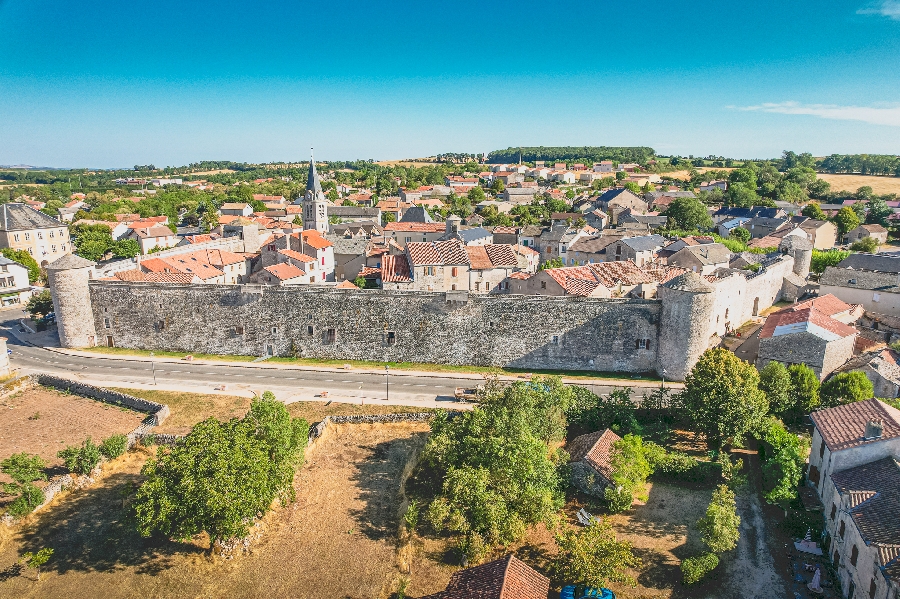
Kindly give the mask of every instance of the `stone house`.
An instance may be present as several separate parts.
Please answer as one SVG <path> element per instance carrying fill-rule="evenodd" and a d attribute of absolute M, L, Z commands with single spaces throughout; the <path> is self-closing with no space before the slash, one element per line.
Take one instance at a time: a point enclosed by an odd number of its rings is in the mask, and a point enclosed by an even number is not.
<path fill-rule="evenodd" d="M 129 226 L 129 232 L 123 237 L 126 239 L 134 239 L 139 243 L 141 254 L 145 255 L 155 248 L 168 248 L 176 246 L 179 241 L 179 239 L 167 225 L 158 224 L 139 226 L 136 223 Z"/>
<path fill-rule="evenodd" d="M 613 445 L 622 438 L 609 429 L 578 436 L 566 445 L 570 456 L 570 481 L 576 488 L 589 495 L 603 498 L 605 489 L 612 484 L 613 469 L 612 464 Z"/>
<path fill-rule="evenodd" d="M 719 243 L 704 244 L 687 246 L 677 251 L 667 258 L 667 265 L 683 268 L 704 275 L 711 274 L 718 269 L 728 267 L 731 259 L 731 252 L 727 247 Z"/>
<path fill-rule="evenodd" d="M 667 241 L 661 235 L 650 235 L 624 238 L 617 240 L 606 248 L 607 261 L 631 261 L 640 267 L 656 260 L 657 254 L 663 247 Z"/>
<path fill-rule="evenodd" d="M 298 251 L 302 254 L 313 257 L 317 263 L 316 274 L 317 272 L 318 282 L 332 282 L 335 280 L 334 275 L 335 264 L 333 244 L 322 236 L 315 230 L 312 229 L 292 234 L 292 249 Z M 299 242 L 299 247 L 297 247 L 295 242 Z"/>
<path fill-rule="evenodd" d="M 371 244 L 370 240 L 364 237 L 344 237 L 331 236 L 327 238 L 332 244 L 335 264 L 334 279 L 337 281 L 354 280 L 365 263 L 365 255 Z"/>
<path fill-rule="evenodd" d="M 42 266 L 72 252 L 68 228 L 61 222 L 25 204 L 12 202 L 0 205 L 0 248 L 9 248 L 26 251 Z"/>
<path fill-rule="evenodd" d="M 611 214 L 612 222 L 618 222 L 618 217 L 620 213 L 627 209 L 631 209 L 633 213 L 645 213 L 648 209 L 648 204 L 643 198 L 639 197 L 627 189 L 621 188 L 614 188 L 600 195 L 595 202 L 595 206 L 602 211 Z"/>
<path fill-rule="evenodd" d="M 565 266 L 574 264 L 568 254 L 569 247 L 579 239 L 587 236 L 588 234 L 583 228 L 579 229 L 565 224 L 561 224 L 548 229 L 544 229 L 541 234 L 535 249 L 539 247 L 541 252 L 542 262 L 559 258 Z"/>
<path fill-rule="evenodd" d="M 837 227 L 833 222 L 810 219 L 799 217 L 803 219 L 798 226 L 806 235 L 808 240 L 811 241 L 815 249 L 824 250 L 832 248 L 836 244 L 838 236 L 838 231 Z"/>
<path fill-rule="evenodd" d="M 496 226 L 490 229 L 492 236 L 492 243 L 497 244 L 502 244 L 517 245 L 519 242 L 518 234 L 519 228 L 512 226 Z"/>
<path fill-rule="evenodd" d="M 550 580 L 511 554 L 499 559 L 477 566 L 463 569 L 452 574 L 445 590 L 424 597 L 421 599 L 545 599 L 549 596 Z"/>
<path fill-rule="evenodd" d="M 459 290 L 468 290 L 469 282 L 469 259 L 464 245 L 458 240 L 449 240 L 429 243 L 413 242 L 406 244 L 406 255 L 398 255 L 389 260 L 387 255 L 383 257 L 382 280 L 382 289 L 441 292 Z"/>
<path fill-rule="evenodd" d="M 285 286 L 306 284 L 313 283 L 314 273 L 308 273 L 302 269 L 290 263 L 280 263 L 266 267 L 252 276 L 252 281 L 258 284 L 278 286 Z"/>
<path fill-rule="evenodd" d="M 248 217 L 253 214 L 253 209 L 251 205 L 246 203 L 225 203 L 220 206 L 218 213 L 223 216 L 229 216 Z"/>
<path fill-rule="evenodd" d="M 617 236 L 607 235 L 609 236 L 591 237 L 581 238 L 570 245 L 568 253 L 570 260 L 574 260 L 574 264 L 583 266 L 588 264 L 604 262 L 608 259 L 606 252 L 607 247 L 623 237 Z"/>
<path fill-rule="evenodd" d="M 540 252 L 540 237 L 546 229 L 539 225 L 527 225 L 520 228 L 518 234 L 519 244 L 526 247 L 532 248 Z"/>
<path fill-rule="evenodd" d="M 847 362 L 852 356 L 858 330 L 842 321 L 857 317 L 862 313 L 832 296 L 826 295 L 782 309 L 768 316 L 759 334 L 759 350 L 757 365 L 760 369 L 772 360 L 788 364 L 805 364 L 815 371 L 821 381 L 832 372 Z"/>
<path fill-rule="evenodd" d="M 895 398 L 900 394 L 900 356 L 892 349 L 883 347 L 857 356 L 837 370 L 841 372 L 857 371 L 863 372 L 872 384 L 874 397 Z"/>
<path fill-rule="evenodd" d="M 894 316 L 900 316 L 900 256 L 855 253 L 849 256 L 836 266 L 826 268 L 820 279 L 820 293 L 833 295 L 848 303 L 861 305 L 868 311 Z"/>
<path fill-rule="evenodd" d="M 667 271 L 671 270 L 676 274 L 684 273 L 683 269 L 670 269 L 642 268 L 629 261 L 623 262 L 606 262 L 577 266 L 550 269 L 546 269 L 526 279 L 511 278 L 510 292 L 515 294 L 534 295 L 595 297 L 600 298 L 625 297 L 640 286 L 654 287 L 661 281 L 671 278 Z M 652 297 L 652 292 L 648 295 L 642 295 L 638 297 Z"/>
<path fill-rule="evenodd" d="M 842 595 L 851 597 L 866 594 L 880 599 L 895 597 L 900 587 L 900 547 L 897 541 L 900 537 L 897 515 L 900 511 L 900 466 L 897 462 L 900 451 L 900 411 L 876 399 L 870 399 L 813 412 L 810 416 L 814 426 L 807 478 L 808 484 L 814 487 L 824 509 L 826 537 L 830 542 L 824 549 L 837 571 Z"/>
<path fill-rule="evenodd" d="M 510 288 L 507 278 L 519 267 L 519 261 L 511 245 L 491 245 L 469 246 L 465 248 L 469 261 L 469 279 L 468 290 L 473 293 L 499 293 Z"/>
<path fill-rule="evenodd" d="M 392 239 L 403 247 L 409 242 L 431 242 L 439 240 L 446 232 L 446 228 L 445 223 L 397 222 L 386 223 L 383 232 L 386 239 Z"/>
<path fill-rule="evenodd" d="M 887 242 L 888 232 L 884 227 L 878 224 L 863 224 L 848 232 L 845 237 L 845 243 L 851 244 L 869 237 L 875 238 L 879 244 L 883 244 Z"/>
<path fill-rule="evenodd" d="M 326 205 L 326 211 L 329 221 L 338 219 L 340 223 L 355 222 L 365 222 L 369 221 L 381 223 L 381 210 L 378 208 L 372 208 L 353 206 L 344 206 Z"/>
<path fill-rule="evenodd" d="M 753 217 L 742 226 L 750 231 L 752 239 L 764 238 L 781 229 L 789 226 L 788 219 L 783 218 Z"/>

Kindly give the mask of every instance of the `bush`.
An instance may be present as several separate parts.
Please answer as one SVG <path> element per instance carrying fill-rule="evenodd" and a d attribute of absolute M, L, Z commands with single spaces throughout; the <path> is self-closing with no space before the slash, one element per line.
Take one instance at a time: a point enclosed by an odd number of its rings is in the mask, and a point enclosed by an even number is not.
<path fill-rule="evenodd" d="M 689 585 L 697 583 L 716 568 L 719 563 L 719 559 L 717 555 L 713 553 L 705 553 L 695 557 L 688 558 L 682 562 L 681 568 L 684 578 L 684 584 Z"/>
<path fill-rule="evenodd" d="M 14 517 L 21 517 L 30 513 L 44 502 L 45 496 L 41 489 L 30 483 L 26 483 L 20 487 L 20 495 L 10 505 L 7 512 Z"/>
<path fill-rule="evenodd" d="M 710 503 L 707 509 L 705 516 L 698 521 L 697 526 L 701 533 L 701 539 L 711 551 L 718 553 L 731 550 L 736 546 L 740 535 L 739 529 L 740 519 L 736 511 L 735 494 L 725 485 L 720 485 L 714 492 Z"/>
<path fill-rule="evenodd" d="M 117 434 L 103 440 L 100 446 L 100 451 L 102 455 L 108 459 L 114 459 L 124 454 L 127 449 L 128 443 L 128 437 L 123 434 Z"/>
<path fill-rule="evenodd" d="M 871 253 L 877 252 L 879 245 L 878 241 L 872 237 L 866 237 L 854 243 L 850 246 L 850 250 L 858 252 Z"/>
<path fill-rule="evenodd" d="M 99 464 L 101 457 L 100 447 L 94 444 L 90 437 L 82 443 L 81 447 L 70 446 L 58 452 L 57 456 L 63 460 L 67 469 L 74 473 L 82 475 L 89 475 L 93 470 Z"/>
<path fill-rule="evenodd" d="M 812 253 L 811 264 L 811 270 L 816 273 L 821 274 L 829 266 L 835 266 L 851 254 L 850 252 L 842 250 L 826 250 L 822 251 L 813 249 Z"/>
<path fill-rule="evenodd" d="M 820 386 L 820 402 L 825 407 L 831 407 L 865 400 L 873 397 L 873 385 L 862 371 L 840 372 Z"/>

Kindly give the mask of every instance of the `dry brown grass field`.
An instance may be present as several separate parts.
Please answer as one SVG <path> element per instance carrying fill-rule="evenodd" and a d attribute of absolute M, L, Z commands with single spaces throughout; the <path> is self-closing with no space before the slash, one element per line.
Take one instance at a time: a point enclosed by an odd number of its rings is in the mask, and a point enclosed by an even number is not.
<path fill-rule="evenodd" d="M 91 487 L 62 494 L 49 507 L 29 517 L 20 527 L 0 527 L 0 597 L 85 599 L 99 597 L 139 597 L 143 599 L 189 597 L 259 597 L 313 599 L 325 597 L 388 598 L 400 577 L 395 553 L 403 477 L 427 437 L 427 423 L 383 425 L 343 425 L 330 427 L 308 454 L 308 460 L 295 479 L 296 502 L 268 513 L 256 530 L 260 533 L 248 552 L 229 559 L 207 553 L 208 539 L 201 537 L 190 543 L 177 543 L 159 539 L 141 539 L 130 530 L 124 518 L 123 495 L 140 480 L 140 468 L 153 452 L 142 447 L 106 465 L 101 481 Z M 15 565 L 22 552 L 50 546 L 56 551 L 37 582 L 32 571 L 19 572 Z"/>
<path fill-rule="evenodd" d="M 875 194 L 887 194 L 891 193 L 900 194 L 900 177 L 859 175 L 847 174 L 835 174 L 819 173 L 817 177 L 830 183 L 833 191 L 855 191 L 859 188 L 865 186 L 870 186 Z"/>

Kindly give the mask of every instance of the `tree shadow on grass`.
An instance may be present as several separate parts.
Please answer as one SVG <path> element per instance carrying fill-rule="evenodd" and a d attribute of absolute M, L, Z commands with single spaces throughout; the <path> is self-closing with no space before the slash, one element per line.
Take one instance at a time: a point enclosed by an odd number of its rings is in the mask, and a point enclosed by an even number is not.
<path fill-rule="evenodd" d="M 371 540 L 381 540 L 396 538 L 400 522 L 401 487 L 405 468 L 412 454 L 423 445 L 428 433 L 420 431 L 409 436 L 379 443 L 373 446 L 359 446 L 366 456 L 355 464 L 357 472 L 350 480 L 359 488 L 359 496 L 365 503 L 363 509 L 351 510 L 351 515 L 358 523 L 360 532 Z"/>
<path fill-rule="evenodd" d="M 21 552 L 35 552 L 47 546 L 54 550 L 53 557 L 46 567 L 62 574 L 70 571 L 91 572 L 113 572 L 135 567 L 138 574 L 157 574 L 172 566 L 177 554 L 203 554 L 204 550 L 196 546 L 158 538 L 142 538 L 134 530 L 127 517 L 127 509 L 123 504 L 123 493 L 142 481 L 138 474 L 116 473 L 104 478 L 98 486 L 74 492 L 72 496 L 53 506 L 18 534 L 22 540 Z"/>

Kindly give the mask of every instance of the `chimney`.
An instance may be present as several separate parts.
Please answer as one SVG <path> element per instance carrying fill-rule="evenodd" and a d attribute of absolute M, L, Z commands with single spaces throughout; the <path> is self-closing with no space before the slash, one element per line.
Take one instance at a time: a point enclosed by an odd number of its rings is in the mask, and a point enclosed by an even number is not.
<path fill-rule="evenodd" d="M 883 433 L 883 424 L 881 421 L 873 420 L 869 420 L 866 424 L 864 435 L 864 440 L 872 440 L 881 438 Z"/>

